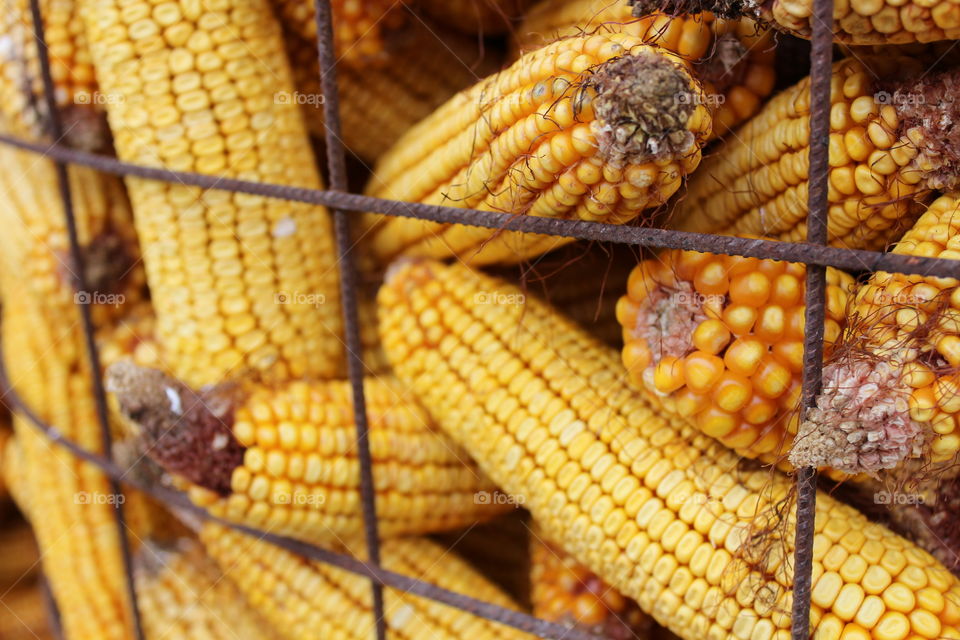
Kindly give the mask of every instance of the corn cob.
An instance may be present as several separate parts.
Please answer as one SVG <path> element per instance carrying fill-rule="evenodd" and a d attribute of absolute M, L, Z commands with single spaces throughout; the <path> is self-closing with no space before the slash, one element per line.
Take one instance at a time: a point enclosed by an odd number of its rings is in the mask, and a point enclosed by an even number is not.
<path fill-rule="evenodd" d="M 699 88 L 677 57 L 625 34 L 598 35 L 562 40 L 525 55 L 508 69 L 457 95 L 408 132 L 378 163 L 366 193 L 379 197 L 525 215 L 585 219 L 619 223 L 630 221 L 646 209 L 660 204 L 679 188 L 682 178 L 699 164 L 700 149 L 710 131 L 710 116 L 699 100 Z M 517 262 L 570 242 L 562 238 L 476 228 L 370 215 L 370 248 L 384 263 L 397 255 L 445 257 L 455 255 L 472 263 Z M 639 112 L 640 105 L 657 104 L 655 117 Z"/>
<path fill-rule="evenodd" d="M 616 314 L 623 328 L 622 360 L 634 388 L 648 391 L 674 414 L 692 421 L 698 429 L 746 457 L 775 461 L 787 452 L 797 430 L 803 363 L 805 267 L 801 264 L 692 252 L 670 251 L 640 263 L 630 276 L 626 295 L 619 300 Z M 839 337 L 853 278 L 842 272 L 829 268 L 824 338 L 827 353 Z"/>
<path fill-rule="evenodd" d="M 110 329 L 128 308 L 142 298 L 143 274 L 130 259 L 136 255 L 135 239 L 121 183 L 100 180 L 90 171 L 74 169 L 69 174 L 74 197 L 78 236 L 86 259 L 86 278 L 93 291 L 73 293 L 67 235 L 52 162 L 6 147 L 0 149 L 0 187 L 5 195 L 0 204 L 0 286 L 4 300 L 2 330 L 5 364 L 9 380 L 22 399 L 65 437 L 91 451 L 102 452 L 102 441 L 92 393 L 92 384 L 77 304 L 90 304 L 93 318 L 101 327 L 99 340 L 108 340 Z M 36 533 L 51 591 L 61 611 L 66 638 L 127 639 L 131 634 L 111 489 L 106 477 L 93 466 L 79 461 L 64 449 L 48 442 L 23 415 L 14 416 L 17 459 L 10 470 L 15 496 L 28 513 Z M 128 528 L 140 535 L 145 532 L 150 514 L 140 494 L 125 493 Z"/>
<path fill-rule="evenodd" d="M 139 426 L 147 454 L 166 470 L 178 476 L 193 501 L 216 515 L 236 522 L 317 543 L 329 543 L 341 537 L 363 532 L 359 474 L 350 386 L 345 380 L 318 383 L 292 382 L 280 387 L 258 386 L 217 388 L 197 393 L 159 372 L 119 362 L 107 371 L 107 381 L 125 415 Z M 464 526 L 504 510 L 506 506 L 487 504 L 477 498 L 479 492 L 495 489 L 475 468 L 466 453 L 437 433 L 425 412 L 408 398 L 402 386 L 388 378 L 368 378 L 365 385 L 380 532 L 384 535 L 421 533 Z"/>
<path fill-rule="evenodd" d="M 329 217 L 324 208 L 132 178 L 127 180 L 157 319 L 157 336 L 177 376 L 195 386 L 217 383 L 239 370 L 277 377 L 330 377 L 340 369 L 342 350 L 337 272 Z M 298 106 L 275 98 L 278 93 L 293 94 L 292 76 L 284 54 L 281 33 L 264 0 L 235 3 L 207 11 L 185 0 L 165 4 L 153 12 L 146 1 L 134 5 L 116 0 L 80 0 L 100 89 L 117 98 L 106 107 L 118 154 L 123 160 L 154 166 L 319 189 L 320 182 Z"/>
<path fill-rule="evenodd" d="M 405 21 L 404 0 L 332 0 L 331 5 L 335 52 L 339 62 L 364 66 L 372 62 L 377 62 L 389 40 L 394 34 L 390 32 L 399 28 Z M 317 36 L 314 0 L 271 0 L 283 25 L 299 37 L 313 44 L 315 57 Z"/>
<path fill-rule="evenodd" d="M 386 65 L 345 66 L 337 70 L 343 143 L 364 162 L 374 162 L 408 130 L 457 92 L 475 83 L 478 79 L 500 69 L 499 56 L 492 51 L 481 50 L 475 39 L 455 33 L 450 33 L 418 20 L 393 37 L 383 53 Z M 285 40 L 298 91 L 297 100 L 301 105 L 308 128 L 314 136 L 324 137 L 322 93 L 316 44 L 290 33 Z"/>
<path fill-rule="evenodd" d="M 841 340 L 843 346 L 823 370 L 824 384 L 815 409 L 807 415 L 790 458 L 799 464 L 827 464 L 851 473 L 880 471 L 897 467 L 912 459 L 932 463 L 943 473 L 952 466 L 960 449 L 960 432 L 956 427 L 957 399 L 960 334 L 960 286 L 956 279 L 877 272 L 858 290 L 849 313 L 848 326 Z M 938 197 L 892 251 L 897 254 L 960 259 L 960 200 L 951 194 Z"/>
<path fill-rule="evenodd" d="M 6 592 L 3 596 L 3 606 L 0 606 L 0 636 L 5 640 L 55 640 L 50 625 L 50 619 L 51 613 L 39 583 L 35 581 L 30 581 Z"/>
<path fill-rule="evenodd" d="M 568 37 L 579 33 L 624 32 L 670 50 L 686 60 L 703 87 L 704 97 L 713 119 L 713 136 L 719 137 L 757 112 L 773 90 L 775 81 L 773 33 L 747 18 L 740 20 L 715 19 L 711 13 L 682 15 L 674 18 L 657 11 L 634 19 L 629 5 L 622 0 L 543 0 L 532 8 L 517 30 L 517 43 L 524 51 L 561 37 Z"/>
<path fill-rule="evenodd" d="M 206 640 L 223 639 L 276 640 L 280 638 L 256 612 L 250 609 L 241 592 L 204 553 L 203 549 L 194 539 L 182 538 L 171 542 L 170 547 L 152 544 L 144 547 L 137 558 L 135 576 L 146 638 L 155 639 L 168 638 Z"/>
<path fill-rule="evenodd" d="M 654 400 L 630 392 L 615 350 L 603 347 L 550 308 L 531 299 L 520 305 L 500 296 L 496 304 L 476 304 L 476 295 L 494 290 L 510 296 L 519 290 L 464 267 L 423 261 L 397 267 L 380 293 L 381 333 L 389 357 L 401 379 L 411 385 L 448 433 L 472 452 L 479 463 L 502 488 L 522 499 L 547 537 L 669 629 L 687 640 L 735 637 L 757 639 L 789 637 L 795 513 L 782 507 L 793 486 L 783 474 L 749 465 L 683 420 L 671 418 Z M 870 636 L 878 640 L 901 640 L 911 633 L 928 638 L 957 636 L 960 623 L 960 583 L 928 553 L 823 493 L 817 495 L 811 622 L 818 640 Z"/>
<path fill-rule="evenodd" d="M 333 638 L 367 640 L 375 636 L 369 579 L 329 565 L 309 560 L 266 542 L 214 524 L 205 524 L 200 531 L 200 537 L 210 555 L 245 594 L 251 607 L 282 632 L 286 640 Z M 529 636 L 448 606 L 387 587 L 384 591 L 387 637 L 394 639 L 448 639 L 525 638 Z M 422 537 L 383 540 L 381 547 L 381 564 L 386 569 L 414 577 L 504 607 L 515 608 L 509 598 L 458 558 Z M 357 549 L 349 549 L 353 555 L 366 555 Z"/>
<path fill-rule="evenodd" d="M 630 639 L 643 640 L 651 637 L 652 620 L 644 614 L 634 602 L 628 600 L 557 547 L 545 541 L 535 531 L 531 538 L 531 594 L 533 615 L 539 618 L 558 623 L 611 640 Z"/>
<path fill-rule="evenodd" d="M 829 204 L 829 240 L 832 245 L 853 248 L 879 248 L 897 237 L 919 214 L 932 189 L 950 189 L 957 180 L 957 154 L 945 123 L 950 120 L 954 80 L 953 71 L 924 78 L 921 65 L 906 57 L 884 57 L 867 60 L 845 59 L 834 64 L 831 97 Z M 804 241 L 806 233 L 809 113 L 809 78 L 778 95 L 731 140 L 724 143 L 690 182 L 685 199 L 678 203 L 672 223 L 677 228 L 692 231 L 767 236 L 783 240 Z M 912 81 L 898 82 L 893 77 L 908 77 L 916 72 Z"/>
<path fill-rule="evenodd" d="M 960 39 L 960 8 L 951 2 L 923 1 L 865 3 L 858 0 L 853 2 L 839 2 L 834 5 L 833 18 L 833 33 L 835 42 L 864 45 L 871 44 L 899 44 Z M 771 25 L 779 30 L 808 39 L 812 33 L 813 0 L 775 0 L 771 3 L 746 0 L 627 0 L 633 6 L 635 14 L 644 15 L 652 10 L 663 10 L 673 15 L 707 10 L 725 18 L 736 19 L 746 16 Z"/>
<path fill-rule="evenodd" d="M 74 0 L 41 0 L 40 4 L 55 91 L 54 97 L 63 123 L 66 140 L 71 145 L 92 150 L 100 150 L 110 141 L 101 105 L 108 97 L 98 94 L 86 38 Z M 36 39 L 28 0 L 4 0 L 0 14 L 0 31 L 4 38 L 3 51 L 0 55 L 0 124 L 6 132 L 36 138 L 44 135 L 49 115 L 46 111 Z"/>
<path fill-rule="evenodd" d="M 486 36 L 502 34 L 512 31 L 517 21 L 532 3 L 533 0 L 419 0 L 418 5 L 421 10 L 444 25 L 469 34 L 478 34 Z"/>

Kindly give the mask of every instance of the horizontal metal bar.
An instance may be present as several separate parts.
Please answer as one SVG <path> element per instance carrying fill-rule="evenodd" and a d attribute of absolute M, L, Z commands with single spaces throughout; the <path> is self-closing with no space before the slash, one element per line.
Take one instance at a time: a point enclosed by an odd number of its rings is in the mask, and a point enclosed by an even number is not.
<path fill-rule="evenodd" d="M 882 271 L 929 276 L 960 278 L 960 261 L 769 240 L 695 233 L 672 230 L 526 216 L 513 216 L 502 213 L 395 201 L 354 194 L 263 183 L 148 167 L 122 162 L 111 157 L 0 134 L 0 142 L 46 155 L 61 161 L 87 166 L 108 173 L 183 184 L 208 189 L 217 189 L 326 206 L 346 211 L 367 212 L 488 228 L 521 231 L 586 240 L 612 242 L 637 246 L 680 249 L 779 260 L 839 268 L 849 271 Z"/>

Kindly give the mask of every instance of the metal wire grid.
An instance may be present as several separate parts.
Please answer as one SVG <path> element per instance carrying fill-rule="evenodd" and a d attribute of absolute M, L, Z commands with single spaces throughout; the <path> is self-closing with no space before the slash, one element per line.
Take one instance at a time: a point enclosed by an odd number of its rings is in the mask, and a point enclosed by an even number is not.
<path fill-rule="evenodd" d="M 265 540 L 303 556 L 367 577 L 371 583 L 377 639 L 386 640 L 382 590 L 386 586 L 427 598 L 545 638 L 572 640 L 599 640 L 594 636 L 470 597 L 381 567 L 363 380 L 356 291 L 357 273 L 350 244 L 350 212 L 372 212 L 432 221 L 650 247 L 671 248 L 806 263 L 807 277 L 802 409 L 812 407 L 820 385 L 822 365 L 826 266 L 858 271 L 878 271 L 960 278 L 958 261 L 827 247 L 830 87 L 832 55 L 833 0 L 815 0 L 812 17 L 810 142 L 807 243 L 796 243 L 523 216 L 380 199 L 348 193 L 333 45 L 330 0 L 315 0 L 321 84 L 325 98 L 326 148 L 330 189 L 315 190 L 144 167 L 60 145 L 63 129 L 58 115 L 39 1 L 30 0 L 52 143 L 44 144 L 0 134 L 0 142 L 46 156 L 54 160 L 67 223 L 75 290 L 87 291 L 67 172 L 68 164 L 84 165 L 113 175 L 138 177 L 327 206 L 333 211 L 338 256 L 341 266 L 341 288 L 348 355 L 348 372 L 353 396 L 368 561 L 216 518 L 175 491 L 131 479 L 110 457 L 111 437 L 90 308 L 79 304 L 91 370 L 104 455 L 93 453 L 66 439 L 23 402 L 9 382 L 0 357 L 0 384 L 16 409 L 49 438 L 78 457 L 99 467 L 110 479 L 114 495 L 121 493 L 120 481 L 202 520 L 211 520 Z M 795 640 L 808 639 L 817 469 L 807 468 L 796 471 L 798 491 L 792 636 Z M 122 500 L 113 500 L 136 638 L 143 640 Z"/>

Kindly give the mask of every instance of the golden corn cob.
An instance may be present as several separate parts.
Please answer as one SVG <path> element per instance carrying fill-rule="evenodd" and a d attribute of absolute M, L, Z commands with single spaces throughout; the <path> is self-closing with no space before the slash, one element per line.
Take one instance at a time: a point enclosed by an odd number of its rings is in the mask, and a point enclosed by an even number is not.
<path fill-rule="evenodd" d="M 368 578 L 322 563 L 311 561 L 262 540 L 210 523 L 201 528 L 200 537 L 210 555 L 246 596 L 251 606 L 281 632 L 286 640 L 305 640 L 319 637 L 365 640 L 375 637 L 370 585 Z M 436 602 L 388 587 L 384 591 L 384 611 L 388 638 L 418 640 L 423 638 L 444 639 L 530 638 L 526 634 Z M 457 557 L 424 538 L 392 538 L 381 543 L 381 564 L 384 568 L 504 607 L 515 608 L 509 598 Z M 348 549 L 352 555 L 364 557 L 365 553 L 359 548 Z"/>
<path fill-rule="evenodd" d="M 364 66 L 372 62 L 378 62 L 384 48 L 394 35 L 391 30 L 396 29 L 405 22 L 404 0 L 331 0 L 334 47 L 338 61 Z M 313 0 L 271 0 L 283 25 L 298 36 L 312 43 L 316 54 L 316 18 Z"/>
<path fill-rule="evenodd" d="M 274 632 L 255 610 L 251 610 L 242 593 L 205 554 L 202 547 L 194 540 L 187 538 L 172 540 L 169 547 L 155 544 L 146 545 L 138 555 L 135 576 L 145 635 L 151 639 L 168 638 L 206 640 L 222 639 L 279 640 L 280 634 Z"/>
<path fill-rule="evenodd" d="M 178 477 L 193 501 L 219 517 L 323 545 L 363 531 L 359 464 L 349 382 L 293 382 L 276 388 L 250 384 L 195 392 L 160 372 L 120 362 L 107 371 L 107 382 L 125 415 L 139 426 L 147 456 Z M 468 525 L 508 508 L 479 500 L 480 492 L 495 490 L 463 451 L 438 433 L 424 410 L 406 397 L 410 393 L 389 377 L 367 379 L 365 386 L 380 533 L 386 536 L 428 532 Z"/>
<path fill-rule="evenodd" d="M 683 15 L 673 18 L 658 11 L 634 18 L 628 3 L 623 0 L 543 0 L 531 9 L 517 29 L 517 44 L 525 51 L 559 38 L 585 33 L 625 32 L 674 52 L 687 61 L 696 77 L 702 84 L 705 101 L 713 120 L 713 137 L 721 136 L 757 112 L 773 90 L 775 81 L 773 33 L 748 18 L 737 20 L 717 19 L 710 13 Z"/>
<path fill-rule="evenodd" d="M 424 12 L 444 25 L 469 34 L 478 34 L 486 36 L 507 33 L 514 29 L 518 20 L 534 0 L 418 0 L 418 7 Z"/>
<path fill-rule="evenodd" d="M 641 640 L 651 637 L 652 620 L 642 612 L 636 604 L 624 597 L 560 549 L 539 537 L 539 533 L 535 531 L 531 538 L 531 595 L 533 616 L 558 623 L 604 638 L 615 640 L 630 638 Z"/>
<path fill-rule="evenodd" d="M 3 604 L 0 608 L 0 636 L 5 640 L 55 640 L 50 623 L 52 612 L 49 607 L 39 582 L 32 580 L 4 592 Z"/>
<path fill-rule="evenodd" d="M 630 391 L 615 350 L 603 347 L 550 308 L 531 299 L 520 305 L 500 296 L 495 304 L 476 304 L 476 295 L 492 291 L 513 295 L 519 290 L 462 266 L 424 261 L 398 266 L 380 292 L 381 335 L 398 375 L 413 387 L 446 431 L 473 453 L 478 462 L 503 489 L 521 498 L 547 537 L 669 629 L 687 640 L 736 637 L 756 639 L 789 638 L 795 517 L 793 509 L 779 509 L 793 489 L 790 480 L 777 472 L 744 464 L 739 457 L 682 420 L 670 418 L 658 403 Z M 812 591 L 811 624 L 818 640 L 871 636 L 877 640 L 948 637 L 960 634 L 960 583 L 928 553 L 824 493 L 817 495 Z"/>
<path fill-rule="evenodd" d="M 323 208 L 255 196 L 203 190 L 177 184 L 131 178 L 127 180 L 157 319 L 158 338 L 177 376 L 194 386 L 213 384 L 244 370 L 275 377 L 330 377 L 340 369 L 343 351 L 336 261 L 329 215 Z M 208 10 L 183 0 L 152 8 L 147 1 L 134 5 L 113 0 L 80 0 L 101 91 L 113 97 L 106 108 L 120 159 L 173 169 L 315 188 L 321 185 L 298 106 L 275 98 L 278 93 L 293 94 L 293 85 L 279 27 L 263 0 L 239 1 Z"/>
<path fill-rule="evenodd" d="M 920 64 L 905 56 L 840 60 L 833 66 L 829 150 L 830 161 L 828 231 L 830 245 L 851 248 L 882 248 L 918 216 L 932 189 L 950 188 L 957 180 L 956 153 L 943 126 L 950 118 L 950 106 L 942 105 L 940 95 L 954 83 L 952 72 L 923 78 Z M 731 139 L 724 142 L 689 182 L 686 196 L 678 202 L 670 223 L 674 228 L 698 232 L 766 236 L 782 240 L 806 241 L 809 116 L 809 78 L 777 95 Z M 914 81 L 888 83 L 877 78 L 910 77 L 915 72 Z"/>
<path fill-rule="evenodd" d="M 643 210 L 660 205 L 679 188 L 682 178 L 699 164 L 700 149 L 710 132 L 710 116 L 699 100 L 700 88 L 675 55 L 645 44 L 626 33 L 563 39 L 522 57 L 508 69 L 457 95 L 412 129 L 377 164 L 366 194 L 392 199 L 503 212 L 507 214 L 595 220 L 622 224 L 636 218 Z M 455 256 L 473 263 L 518 262 L 569 242 L 563 238 L 499 231 L 401 218 L 388 219 L 370 214 L 370 248 L 384 263 L 398 255 L 444 257 Z"/>
<path fill-rule="evenodd" d="M 499 69 L 499 57 L 494 51 L 482 50 L 474 38 L 439 29 L 433 24 L 418 20 L 392 38 L 382 55 L 387 60 L 385 65 L 344 66 L 337 69 L 342 140 L 348 150 L 365 162 L 373 163 L 408 130 L 456 93 Z M 323 104 L 316 44 L 290 33 L 285 40 L 296 82 L 296 101 L 300 103 L 309 131 L 318 138 L 324 135 Z"/>
<path fill-rule="evenodd" d="M 109 140 L 102 104 L 105 98 L 98 93 L 85 34 L 82 27 L 76 2 L 72 0 L 41 0 L 39 4 L 44 21 L 45 38 L 55 90 L 54 98 L 63 124 L 66 143 L 95 151 L 103 148 Z M 4 48 L 0 56 L 0 124 L 5 132 L 36 138 L 44 134 L 48 119 L 33 23 L 28 0 L 4 0 L 0 14 L 0 31 L 4 38 Z"/>
<path fill-rule="evenodd" d="M 833 18 L 833 41 L 851 44 L 899 44 L 960 39 L 960 8 L 953 3 L 924 0 L 913 0 L 909 2 L 871 2 L 863 0 L 834 3 Z M 627 0 L 641 16 L 651 10 L 661 9 L 672 14 L 709 10 L 720 16 L 736 19 L 745 15 L 770 24 L 780 30 L 805 38 L 811 38 L 814 0 L 775 0 L 771 2 L 757 2 L 749 0 L 670 0 Z"/>
<path fill-rule="evenodd" d="M 802 264 L 693 252 L 669 251 L 640 263 L 630 276 L 626 293 L 617 304 L 617 317 L 623 328 L 622 360 L 634 388 L 648 391 L 677 416 L 689 419 L 698 429 L 745 456 L 773 462 L 787 452 L 797 429 L 802 378 L 805 300 L 805 268 Z M 829 268 L 824 338 L 827 353 L 839 337 L 853 278 L 842 272 Z"/>
<path fill-rule="evenodd" d="M 798 464 L 827 464 L 851 473 L 880 471 L 897 467 L 912 459 L 932 463 L 943 473 L 954 464 L 960 445 L 960 432 L 957 427 L 960 351 L 960 282 L 956 279 L 876 272 L 857 292 L 850 310 L 848 324 L 835 355 L 824 368 L 822 390 L 815 409 L 807 414 L 790 458 Z M 960 200 L 954 195 L 945 195 L 935 200 L 893 250 L 895 254 L 960 259 Z"/>

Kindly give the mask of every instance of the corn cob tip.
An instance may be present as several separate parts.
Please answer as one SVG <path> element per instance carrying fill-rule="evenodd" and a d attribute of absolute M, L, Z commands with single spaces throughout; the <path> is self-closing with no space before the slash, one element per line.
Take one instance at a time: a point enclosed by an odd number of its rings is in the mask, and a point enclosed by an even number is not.
<path fill-rule="evenodd" d="M 243 463 L 244 449 L 232 434 L 233 408 L 236 403 L 236 388 L 231 386 L 214 387 L 197 392 L 160 371 L 135 365 L 127 361 L 113 363 L 106 371 L 106 389 L 115 395 L 123 414 L 140 427 L 140 437 L 144 442 L 150 457 L 167 471 L 181 475 L 195 484 L 224 495 L 229 495 L 232 471 Z"/>
<path fill-rule="evenodd" d="M 746 17 L 756 19 L 760 17 L 760 5 L 754 0 L 628 0 L 628 4 L 632 7 L 632 13 L 634 17 L 640 18 L 660 12 L 672 17 L 710 12 L 717 18 L 736 20 Z"/>
<path fill-rule="evenodd" d="M 601 158 L 618 166 L 634 163 L 638 164 L 663 158 L 681 156 L 694 144 L 694 134 L 688 129 L 688 122 L 699 101 L 691 86 L 689 76 L 678 65 L 655 52 L 645 50 L 614 59 L 600 66 L 585 84 L 597 91 L 593 106 L 597 118 L 590 124 L 598 142 L 598 153 Z"/>
<path fill-rule="evenodd" d="M 801 424 L 788 458 L 794 466 L 828 466 L 846 473 L 855 474 L 863 472 L 875 475 L 882 470 L 895 468 L 908 457 L 920 455 L 926 439 L 925 431 L 911 419 L 909 411 L 909 392 L 901 383 L 902 373 L 900 368 L 885 360 L 853 357 L 828 365 L 823 371 L 823 388 L 815 407 L 810 410 Z"/>
<path fill-rule="evenodd" d="M 950 70 L 916 80 L 910 79 L 897 84 L 892 91 L 880 95 L 894 105 L 900 124 L 900 135 L 910 140 L 919 152 L 913 163 L 922 173 L 925 186 L 930 189 L 941 190 L 951 190 L 960 186 L 960 97 L 960 70 Z"/>

